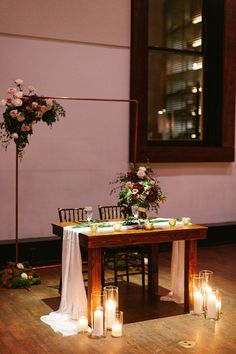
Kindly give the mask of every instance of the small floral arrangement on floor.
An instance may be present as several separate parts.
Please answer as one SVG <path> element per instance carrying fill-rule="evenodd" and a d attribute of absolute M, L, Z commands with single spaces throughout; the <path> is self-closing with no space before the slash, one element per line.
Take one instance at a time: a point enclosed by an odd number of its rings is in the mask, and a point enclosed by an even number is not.
<path fill-rule="evenodd" d="M 33 285 L 40 284 L 40 276 L 35 273 L 31 266 L 26 262 L 22 263 L 9 262 L 8 261 L 7 266 L 4 270 L 0 271 L 0 287 L 11 288 L 29 288 Z"/>
<path fill-rule="evenodd" d="M 131 171 L 125 174 L 119 174 L 118 179 L 113 183 L 119 183 L 120 187 L 114 188 L 111 192 L 117 191 L 117 188 L 120 190 L 118 196 L 119 200 L 118 205 L 120 205 L 124 211 L 127 216 L 132 216 L 132 205 L 138 205 L 140 212 L 145 214 L 147 210 L 151 208 L 157 210 L 160 206 L 166 199 L 166 195 L 161 189 L 158 181 L 153 175 L 152 168 L 147 168 L 142 166 L 137 169 L 136 170 L 135 165 Z"/>
<path fill-rule="evenodd" d="M 59 119 L 60 116 L 65 116 L 65 112 L 62 106 L 54 100 L 39 96 L 36 93 L 36 89 L 32 86 L 28 86 L 28 93 L 24 95 L 23 88 L 23 80 L 17 79 L 14 86 L 9 87 L 7 91 L 9 95 L 9 97 L 0 100 L 0 106 L 5 108 L 5 112 L 3 114 L 3 122 L 0 123 L 0 139 L 4 147 L 6 148 L 12 139 L 18 147 L 18 156 L 22 157 L 23 151 L 27 144 L 29 144 L 28 136 L 33 134 L 33 126 L 40 121 L 44 122 L 50 126 Z"/>

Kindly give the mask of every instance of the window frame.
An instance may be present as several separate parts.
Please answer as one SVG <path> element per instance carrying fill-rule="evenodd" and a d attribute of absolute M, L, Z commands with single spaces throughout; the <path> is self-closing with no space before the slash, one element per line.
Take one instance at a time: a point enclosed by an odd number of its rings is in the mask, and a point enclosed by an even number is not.
<path fill-rule="evenodd" d="M 185 142 L 160 141 L 158 145 L 151 143 L 147 140 L 147 97 L 148 59 L 147 34 L 148 0 L 131 0 L 131 78 L 130 91 L 131 99 L 137 99 L 139 102 L 139 107 L 138 122 L 135 121 L 135 110 L 131 107 L 130 122 L 130 126 L 133 127 L 138 123 L 136 129 L 130 129 L 130 162 L 146 162 L 147 160 L 151 162 L 234 162 L 235 138 L 235 91 L 236 45 L 235 41 L 236 35 L 236 27 L 235 23 L 236 11 L 236 0 L 224 0 L 224 31 L 219 49 L 223 48 L 222 56 L 219 57 L 222 75 L 211 77 L 215 80 L 218 76 L 217 89 L 212 97 L 211 92 L 208 96 L 208 102 L 216 101 L 215 105 L 208 103 L 206 110 L 207 118 L 210 124 L 215 124 L 214 134 L 212 134 L 210 127 L 206 125 L 206 131 L 207 137 L 202 144 Z M 133 147 L 137 139 L 137 145 L 135 150 Z M 137 151 L 136 156 L 134 156 L 134 151 Z M 216 0 L 207 0 L 210 2 Z M 135 138 L 135 130 L 137 134 Z"/>

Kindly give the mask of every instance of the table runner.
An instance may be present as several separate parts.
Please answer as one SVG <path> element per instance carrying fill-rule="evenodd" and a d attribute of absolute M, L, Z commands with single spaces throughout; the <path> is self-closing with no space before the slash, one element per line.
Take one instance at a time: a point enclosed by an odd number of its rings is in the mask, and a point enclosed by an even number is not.
<path fill-rule="evenodd" d="M 80 308 L 83 308 L 87 310 L 87 301 L 82 272 L 82 262 L 79 241 L 79 232 L 70 227 L 65 227 L 63 231 L 62 267 L 62 290 L 60 306 L 58 310 L 50 313 L 47 315 L 40 318 L 43 322 L 49 325 L 55 332 L 59 332 L 66 336 L 67 335 L 73 335 L 79 332 L 79 325 L 78 321 Z M 81 229 L 81 231 L 86 231 L 89 229 Z"/>

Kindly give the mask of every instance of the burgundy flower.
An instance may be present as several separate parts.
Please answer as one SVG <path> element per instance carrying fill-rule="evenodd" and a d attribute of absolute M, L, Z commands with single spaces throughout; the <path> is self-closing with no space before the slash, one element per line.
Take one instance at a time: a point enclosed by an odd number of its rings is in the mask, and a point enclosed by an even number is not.
<path fill-rule="evenodd" d="M 133 189 L 137 189 L 139 192 L 140 195 L 144 190 L 144 189 L 143 185 L 137 182 L 138 183 L 134 183 L 133 188 Z"/>
<path fill-rule="evenodd" d="M 137 183 L 139 179 L 136 173 L 134 172 L 128 172 L 127 174 L 128 180 L 135 183 L 136 181 Z"/>
<path fill-rule="evenodd" d="M 149 190 L 149 194 L 147 196 L 147 200 L 150 202 L 155 202 L 157 198 L 158 195 L 156 190 L 154 189 L 156 188 L 152 188 Z"/>

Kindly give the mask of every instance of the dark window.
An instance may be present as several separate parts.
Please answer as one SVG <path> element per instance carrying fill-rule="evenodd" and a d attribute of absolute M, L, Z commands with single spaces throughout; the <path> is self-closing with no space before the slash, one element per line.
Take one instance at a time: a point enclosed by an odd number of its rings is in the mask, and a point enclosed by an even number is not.
<path fill-rule="evenodd" d="M 133 149 L 135 129 L 131 129 L 131 161 L 167 162 L 172 161 L 234 161 L 234 96 L 235 74 L 235 42 L 236 28 L 234 18 L 236 14 L 236 6 L 234 0 L 146 0 L 132 0 L 131 91 L 131 98 L 139 99 L 139 115 L 137 145 L 137 149 Z M 134 113 L 131 109 L 131 127 L 135 124 Z M 135 157 L 133 151 L 138 151 Z"/>

